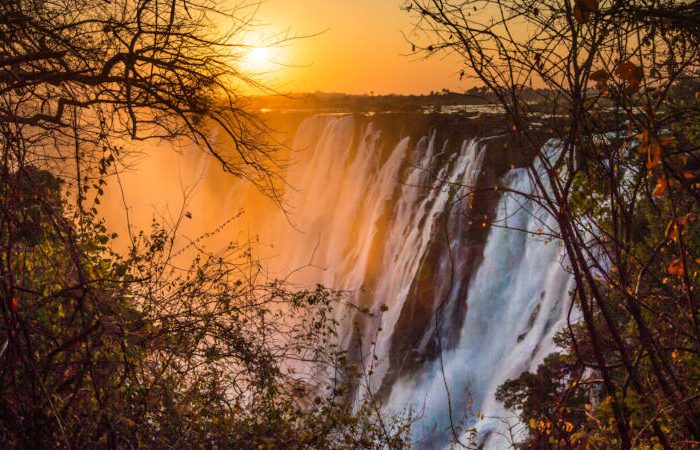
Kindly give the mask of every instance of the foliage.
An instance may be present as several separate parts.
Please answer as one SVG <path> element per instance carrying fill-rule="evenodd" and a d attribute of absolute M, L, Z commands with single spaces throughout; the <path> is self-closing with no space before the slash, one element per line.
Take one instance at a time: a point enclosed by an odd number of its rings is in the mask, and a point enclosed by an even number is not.
<path fill-rule="evenodd" d="M 569 435 L 575 426 L 585 422 L 585 413 L 578 407 L 586 401 L 585 386 L 580 383 L 581 373 L 577 374 L 575 361 L 565 355 L 553 354 L 548 357 L 535 373 L 524 372 L 518 379 L 508 381 L 499 387 L 496 397 L 508 408 L 522 410 L 522 415 L 526 418 L 532 435 L 528 445 L 535 445 L 540 448 L 546 448 L 549 443 L 560 443 L 569 439 Z M 578 380 L 571 380 L 570 376 L 578 374 Z"/>
<path fill-rule="evenodd" d="M 333 294 L 320 287 L 310 291 L 289 290 L 278 282 L 257 280 L 256 270 L 247 249 L 231 245 L 227 255 L 198 255 L 186 270 L 173 265 L 174 237 L 154 223 L 151 234 L 141 233 L 127 258 L 111 252 L 104 225 L 89 213 L 76 212 L 60 195 L 59 180 L 43 170 L 29 169 L 15 175 L 13 216 L 21 231 L 2 235 L 2 268 L 12 287 L 6 285 L 4 303 L 0 438 L 8 447 L 113 447 L 343 448 L 401 447 L 403 429 L 386 429 L 369 402 L 353 408 L 348 392 L 355 379 L 334 340 L 336 323 L 330 320 Z M 320 373 L 295 372 L 305 361 L 325 369 Z"/>
<path fill-rule="evenodd" d="M 265 277 L 248 248 L 232 242 L 222 253 L 209 253 L 200 245 L 207 236 L 178 248 L 177 231 L 154 222 L 150 232 L 130 233 L 128 251 L 118 254 L 107 225 L 98 215 L 105 186 L 125 168 L 126 157 L 139 149 L 138 141 L 200 146 L 218 159 L 225 171 L 245 178 L 276 200 L 276 163 L 262 123 L 241 106 L 239 88 L 250 80 L 235 67 L 246 46 L 240 42 L 250 26 L 249 5 L 227 11 L 214 0 L 13 0 L 0 2 L 0 439 L 4 448 L 403 448 L 406 424 L 382 417 L 373 401 L 355 401 L 350 389 L 361 389 L 362 381 L 336 343 L 333 317 L 336 295 L 321 287 L 305 291 Z"/>
<path fill-rule="evenodd" d="M 248 179 L 270 195 L 276 188 L 274 148 L 269 142 L 263 122 L 244 108 L 239 90 L 249 85 L 258 86 L 255 80 L 237 69 L 237 63 L 251 48 L 242 41 L 253 26 L 254 3 L 232 7 L 213 0 L 79 0 L 10 0 L 0 3 L 0 122 L 7 149 L 10 145 L 18 147 L 16 155 L 46 165 L 49 157 L 57 166 L 52 169 L 65 173 L 70 166 L 65 163 L 76 158 L 95 167 L 103 152 L 115 153 L 129 141 L 177 139 L 180 145 L 191 142 L 205 149 L 220 162 L 224 170 Z M 73 177 L 80 178 L 80 168 L 76 168 Z"/>
<path fill-rule="evenodd" d="M 700 365 L 699 291 L 698 190 L 700 105 L 699 82 L 700 58 L 699 45 L 700 5 L 695 1 L 665 1 L 649 0 L 479 1 L 419 0 L 406 2 L 406 8 L 416 19 L 416 49 L 430 54 L 452 50 L 465 58 L 466 74 L 483 82 L 505 108 L 513 128 L 513 138 L 539 159 L 542 169 L 530 168 L 531 180 L 537 191 L 536 201 L 556 219 L 557 229 L 551 231 L 566 249 L 566 266 L 576 282 L 572 296 L 581 318 L 561 332 L 562 355 L 547 358 L 536 374 L 526 374 L 501 386 L 499 398 L 518 411 L 530 431 L 525 447 L 604 448 L 692 448 L 700 443 L 699 369 Z M 602 384 L 592 403 L 581 390 L 581 382 L 593 379 Z M 521 94 L 529 86 L 539 86 L 543 99 L 535 105 Z M 545 137 L 558 145 L 555 154 L 542 151 Z"/>

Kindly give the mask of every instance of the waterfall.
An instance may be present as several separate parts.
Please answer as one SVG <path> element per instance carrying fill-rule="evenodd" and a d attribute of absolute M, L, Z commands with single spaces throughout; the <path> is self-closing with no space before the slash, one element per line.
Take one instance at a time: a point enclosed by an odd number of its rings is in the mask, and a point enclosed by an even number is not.
<path fill-rule="evenodd" d="M 110 199 L 117 210 L 123 201 L 134 205 L 155 203 L 155 199 L 194 185 L 190 201 L 193 218 L 185 222 L 190 236 L 230 217 L 241 207 L 246 211 L 228 237 L 249 240 L 271 276 L 302 286 L 321 285 L 348 292 L 348 301 L 368 310 L 371 316 L 352 308 L 336 308 L 341 344 L 371 372 L 368 383 L 387 415 L 411 411 L 417 419 L 411 431 L 417 448 L 447 448 L 455 435 L 464 441 L 472 434 L 489 449 L 507 448 L 511 432 L 516 439 L 527 431 L 494 397 L 499 384 L 533 369 L 554 349 L 553 335 L 565 325 L 569 307 L 570 276 L 562 269 L 563 249 L 538 231 L 556 227 L 552 219 L 524 197 L 485 189 L 495 183 L 529 193 L 532 188 L 528 170 L 520 167 L 538 162 L 516 160 L 521 153 L 507 151 L 488 136 L 490 126 L 444 115 L 432 122 L 421 114 L 386 113 L 373 116 L 351 115 L 315 115 L 297 123 L 290 147 L 283 212 L 246 185 L 215 174 L 216 164 L 193 149 L 177 164 L 160 152 L 146 165 L 154 174 L 127 174 L 135 179 Z M 159 180 L 151 198 L 139 188 L 138 177 Z M 469 195 L 475 187 L 482 193 Z M 138 216 L 135 205 L 131 217 Z"/>
<path fill-rule="evenodd" d="M 298 129 L 293 146 L 298 158 L 287 179 L 292 187 L 285 198 L 293 209 L 292 226 L 281 226 L 267 237 L 282 244 L 277 257 L 284 260 L 280 267 L 306 267 L 297 273 L 297 280 L 349 291 L 353 301 L 375 315 L 370 318 L 350 308 L 339 313 L 340 333 L 346 347 L 361 336 L 363 344 L 355 357 L 371 368 L 370 387 L 378 393 L 384 411 L 390 414 L 412 411 L 418 418 L 411 432 L 417 448 L 447 448 L 453 432 L 465 439 L 470 428 L 487 448 L 507 448 L 511 432 L 516 437 L 526 431 L 495 399 L 496 387 L 526 370 L 531 371 L 554 349 L 553 335 L 565 325 L 572 279 L 562 268 L 563 250 L 557 242 L 549 242 L 537 232 L 555 226 L 551 217 L 520 195 L 503 195 L 489 207 L 475 208 L 477 200 L 466 195 L 491 168 L 484 164 L 488 141 L 470 138 L 451 143 L 440 129 L 429 129 L 423 136 L 389 138 L 386 126 L 367 117 L 323 115 L 306 119 Z M 512 189 L 527 192 L 532 189 L 527 169 L 509 170 L 501 181 Z"/>
<path fill-rule="evenodd" d="M 568 309 L 567 292 L 570 287 L 570 277 L 561 267 L 563 255 L 560 245 L 533 236 L 545 225 L 553 226 L 551 217 L 539 214 L 537 206 L 517 195 L 505 195 L 498 205 L 497 227 L 490 229 L 482 263 L 468 290 L 468 312 L 456 347 L 447 351 L 427 368 L 395 381 L 387 407 L 397 410 L 408 406 L 418 411 L 423 418 L 414 429 L 413 439 L 426 442 L 422 449 L 446 438 L 452 424 L 463 429 L 475 415 L 484 418 L 476 423 L 477 438 L 487 444 L 485 448 L 507 448 L 509 444 L 509 427 L 515 426 L 514 437 L 523 432 L 511 415 L 495 399 L 496 388 L 508 379 L 518 377 L 524 370 L 533 371 L 546 355 L 554 351 L 553 335 L 564 326 Z M 531 188 L 526 169 L 517 169 L 507 175 L 509 187 L 526 192 Z M 448 406 L 448 394 L 451 402 L 452 412 Z M 528 230 L 531 235 L 515 230 Z"/>

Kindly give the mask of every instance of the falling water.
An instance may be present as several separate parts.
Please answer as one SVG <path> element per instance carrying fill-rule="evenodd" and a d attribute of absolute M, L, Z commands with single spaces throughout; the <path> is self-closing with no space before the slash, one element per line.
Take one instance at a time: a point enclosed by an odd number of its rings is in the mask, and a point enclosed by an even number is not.
<path fill-rule="evenodd" d="M 543 225 L 553 226 L 549 217 L 538 214 L 537 207 L 519 195 L 505 195 L 498 205 L 498 227 L 491 228 L 486 245 L 483 261 L 470 285 L 466 301 L 468 310 L 458 344 L 422 370 L 408 374 L 394 383 L 387 406 L 395 410 L 408 406 L 418 411 L 423 418 L 414 429 L 414 439 L 432 443 L 446 439 L 454 427 L 457 434 L 475 416 L 484 418 L 476 423 L 479 441 L 487 441 L 487 448 L 508 448 L 511 431 L 516 438 L 521 431 L 512 417 L 495 399 L 495 391 L 500 384 L 526 370 L 531 371 L 554 349 L 552 339 L 555 332 L 562 328 L 568 311 L 566 299 L 570 281 L 568 274 L 561 269 L 562 249 L 556 244 L 536 237 Z M 528 192 L 530 185 L 526 169 L 519 169 L 507 174 L 507 184 L 513 189 Z M 531 235 L 515 230 L 527 230 Z"/>
<path fill-rule="evenodd" d="M 484 164 L 488 141 L 476 139 L 453 142 L 441 137 L 442 129 L 432 129 L 420 137 L 385 138 L 386 129 L 369 119 L 349 116 L 315 116 L 300 124 L 293 146 L 300 154 L 287 179 L 295 189 L 287 194 L 294 226 L 277 227 L 268 237 L 274 242 L 285 243 L 277 255 L 285 268 L 307 266 L 301 279 L 352 292 L 354 302 L 374 313 L 374 320 L 351 309 L 340 312 L 341 336 L 349 349 L 354 340 L 363 339 L 358 358 L 371 368 L 370 387 L 378 392 L 387 413 L 413 412 L 419 419 L 413 427 L 413 438 L 419 448 L 446 448 L 453 437 L 467 438 L 465 429 L 475 427 L 478 439 L 489 448 L 507 448 L 510 438 L 525 431 L 495 399 L 496 387 L 526 370 L 531 371 L 554 349 L 553 335 L 564 326 L 568 309 L 569 276 L 562 268 L 563 252 L 559 243 L 547 241 L 541 231 L 555 227 L 552 218 L 522 196 L 505 195 L 495 201 L 485 218 L 475 212 L 478 199 L 467 195 L 490 168 Z M 532 190 L 527 168 L 509 170 L 500 181 L 515 190 L 526 192 Z M 476 230 L 487 227 L 481 236 Z"/>
<path fill-rule="evenodd" d="M 499 194 L 469 195 L 472 190 L 494 182 L 526 193 L 532 189 L 527 168 L 510 169 L 515 161 L 484 132 L 477 137 L 454 132 L 455 124 L 416 127 L 401 117 L 370 117 L 350 115 L 318 115 L 306 119 L 297 127 L 292 146 L 292 162 L 286 176 L 285 215 L 278 208 L 259 206 L 260 199 L 239 183 L 225 188 L 218 184 L 199 188 L 216 194 L 216 210 L 223 210 L 222 218 L 242 206 L 246 209 L 246 222 L 235 232 L 259 238 L 261 254 L 272 275 L 305 285 L 319 284 L 349 292 L 351 302 L 369 310 L 371 317 L 348 307 L 337 311 L 342 344 L 356 353 L 352 356 L 373 370 L 369 383 L 388 415 L 411 411 L 417 420 L 411 432 L 417 448 L 447 448 L 453 438 L 467 440 L 471 428 L 486 448 L 507 448 L 512 434 L 517 440 L 526 429 L 494 399 L 497 386 L 527 370 L 532 371 L 554 348 L 553 335 L 564 326 L 569 310 L 570 276 L 562 269 L 563 251 L 557 241 L 548 241 L 542 231 L 555 227 L 553 220 L 523 196 Z M 197 162 L 190 157 L 188 164 L 200 171 L 210 170 L 207 158 Z M 208 210 L 201 200 L 191 211 Z"/>

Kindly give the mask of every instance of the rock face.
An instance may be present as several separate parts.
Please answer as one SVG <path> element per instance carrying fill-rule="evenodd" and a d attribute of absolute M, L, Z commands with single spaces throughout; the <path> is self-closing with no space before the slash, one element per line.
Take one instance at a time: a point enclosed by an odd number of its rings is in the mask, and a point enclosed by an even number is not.
<path fill-rule="evenodd" d="M 380 393 L 387 394 L 397 376 L 418 370 L 435 359 L 442 351 L 451 349 L 457 344 L 468 306 L 466 301 L 471 277 L 483 258 L 483 251 L 490 228 L 496 213 L 496 206 L 501 196 L 497 188 L 506 172 L 518 167 L 528 167 L 535 156 L 518 145 L 517 138 L 507 131 L 502 115 L 482 114 L 477 116 L 457 115 L 431 115 L 418 118 L 406 115 L 402 117 L 388 116 L 388 120 L 399 120 L 401 129 L 408 123 L 415 121 L 406 131 L 411 130 L 413 140 L 434 133 L 442 142 L 442 155 L 431 163 L 438 167 L 449 164 L 449 156 L 458 153 L 465 142 L 474 141 L 482 150 L 480 162 L 481 169 L 477 171 L 473 186 L 464 190 L 457 186 L 448 186 L 449 193 L 448 208 L 438 211 L 430 232 L 432 237 L 424 254 L 420 255 L 420 263 L 391 338 L 390 369 L 384 378 Z M 392 123 L 382 124 L 391 129 Z"/>

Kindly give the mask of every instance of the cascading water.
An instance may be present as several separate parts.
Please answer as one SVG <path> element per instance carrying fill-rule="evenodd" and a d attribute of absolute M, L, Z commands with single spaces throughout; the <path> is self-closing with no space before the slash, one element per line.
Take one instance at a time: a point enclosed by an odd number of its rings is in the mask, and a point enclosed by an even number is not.
<path fill-rule="evenodd" d="M 562 251 L 558 245 L 533 237 L 540 232 L 543 225 L 551 225 L 552 218 L 538 214 L 537 206 L 517 195 L 505 195 L 498 205 L 498 226 L 490 230 L 484 253 L 484 258 L 468 290 L 467 302 L 468 312 L 460 333 L 459 343 L 425 368 L 400 378 L 394 385 L 386 407 L 395 410 L 408 406 L 419 411 L 423 418 L 414 429 L 413 439 L 434 445 L 448 438 L 452 427 L 463 429 L 463 418 L 468 426 L 475 415 L 484 418 L 475 423 L 479 441 L 486 442 L 486 448 L 505 448 L 521 430 L 511 430 L 511 425 L 518 425 L 495 400 L 495 391 L 500 384 L 526 370 L 531 371 L 554 349 L 552 337 L 564 325 L 568 309 L 566 299 L 571 277 L 561 269 Z M 509 187 L 525 193 L 530 189 L 530 183 L 526 169 L 519 169 L 507 174 Z M 530 234 L 515 230 L 527 230 Z"/>
<path fill-rule="evenodd" d="M 274 206 L 260 206 L 261 199 L 240 183 L 222 190 L 221 177 L 202 176 L 201 172 L 211 170 L 207 159 L 188 163 L 190 172 L 196 166 L 203 185 L 198 187 L 216 201 L 197 200 L 191 211 L 221 209 L 223 219 L 242 206 L 248 227 L 238 225 L 240 235 L 259 237 L 258 255 L 269 265 L 270 274 L 303 285 L 319 284 L 349 292 L 352 302 L 371 311 L 372 317 L 347 307 L 337 309 L 342 344 L 371 370 L 369 384 L 388 415 L 412 410 L 418 418 L 411 432 L 417 448 L 447 448 L 454 436 L 465 440 L 471 427 L 486 448 L 507 448 L 510 434 L 526 430 L 494 399 L 497 386 L 527 370 L 533 370 L 554 348 L 553 335 L 564 326 L 569 307 L 570 276 L 562 269 L 563 251 L 555 241 L 549 243 L 539 230 L 554 227 L 553 220 L 522 196 L 494 193 L 469 195 L 475 187 L 480 191 L 496 182 L 527 193 L 531 188 L 527 170 L 510 167 L 529 165 L 489 137 L 488 123 L 479 133 L 454 132 L 465 124 L 443 116 L 440 123 L 417 126 L 410 121 L 421 115 L 384 114 L 370 117 L 353 115 L 316 115 L 296 126 L 285 194 L 286 215 Z"/>
<path fill-rule="evenodd" d="M 497 386 L 527 370 L 533 370 L 554 349 L 553 335 L 565 325 L 571 277 L 562 269 L 562 247 L 537 235 L 554 223 L 535 204 L 517 195 L 504 195 L 489 208 L 475 208 L 478 198 L 468 196 L 482 174 L 491 169 L 483 164 L 488 142 L 471 138 L 452 144 L 434 129 L 419 138 L 400 137 L 393 143 L 384 138 L 385 130 L 371 119 L 333 115 L 312 117 L 300 125 L 293 145 L 300 157 L 287 179 L 294 190 L 287 194 L 295 227 L 278 227 L 272 241 L 287 243 L 278 253 L 285 260 L 281 267 L 292 268 L 309 262 L 323 270 L 307 270 L 303 280 L 353 292 L 355 302 L 375 314 L 375 320 L 347 309 L 338 318 L 345 347 L 362 335 L 359 358 L 371 368 L 370 387 L 377 391 L 387 414 L 411 410 L 421 417 L 412 428 L 417 448 L 443 448 L 467 426 L 476 428 L 477 438 L 489 448 L 508 447 L 509 413 L 494 399 Z M 531 188 L 527 169 L 514 169 L 505 174 L 505 185 L 527 193 Z"/>

